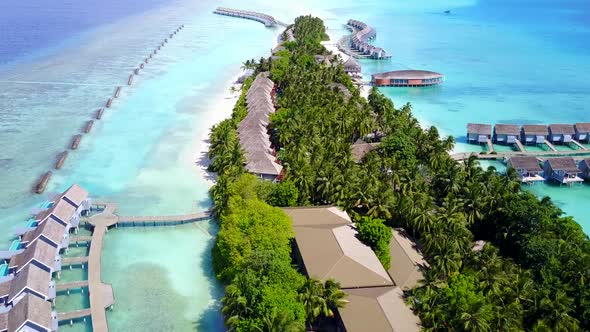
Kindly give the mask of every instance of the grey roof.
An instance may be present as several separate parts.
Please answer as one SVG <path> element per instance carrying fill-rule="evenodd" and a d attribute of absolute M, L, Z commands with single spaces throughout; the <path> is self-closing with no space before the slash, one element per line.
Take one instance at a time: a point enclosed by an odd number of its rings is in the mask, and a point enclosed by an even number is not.
<path fill-rule="evenodd" d="M 389 248 L 390 248 L 391 262 L 388 272 L 395 284 L 397 286 L 403 289 L 410 289 L 416 287 L 418 283 L 423 277 L 421 269 L 428 266 L 417 246 L 416 242 L 412 240 L 406 232 L 401 229 L 395 230 L 391 230 L 393 235 Z"/>
<path fill-rule="evenodd" d="M 8 280 L 6 280 L 0 283 L 0 298 L 9 296 L 10 292 L 11 285 L 12 283 L 12 279 Z"/>
<path fill-rule="evenodd" d="M 60 224 L 56 221 L 50 219 L 37 227 L 33 230 L 24 234 L 23 239 L 24 242 L 29 242 L 33 241 L 40 236 L 43 235 L 55 243 L 59 245 L 63 238 L 66 231 L 66 227 Z"/>
<path fill-rule="evenodd" d="M 24 289 L 28 288 L 39 294 L 41 294 L 47 299 L 49 295 L 48 293 L 49 285 L 51 281 L 51 274 L 33 264 L 29 264 L 15 276 L 11 283 L 9 302 L 12 302 L 15 298 L 21 294 Z"/>
<path fill-rule="evenodd" d="M 51 331 L 52 321 L 52 312 L 51 303 L 31 295 L 27 295 L 22 299 L 8 312 L 8 331 L 17 331 L 28 321 L 34 322 L 36 324 L 44 327 L 47 331 Z"/>
<path fill-rule="evenodd" d="M 362 68 L 360 64 L 351 56 L 345 61 L 343 65 L 345 73 L 346 72 L 361 72 Z"/>
<path fill-rule="evenodd" d="M 508 162 L 514 169 L 519 170 L 525 170 L 529 172 L 541 172 L 542 170 L 536 157 L 532 156 L 515 156 L 510 158 Z"/>
<path fill-rule="evenodd" d="M 55 258 L 58 254 L 58 249 L 48 244 L 44 241 L 36 241 L 30 245 L 21 253 L 13 257 L 10 261 L 9 265 L 19 270 L 29 263 L 34 260 L 52 269 L 54 268 L 55 262 Z"/>
<path fill-rule="evenodd" d="M 467 129 L 468 134 L 489 135 L 491 134 L 491 125 L 487 124 L 469 123 L 468 122 Z"/>
<path fill-rule="evenodd" d="M 3 331 L 8 330 L 8 313 L 0 313 L 0 331 Z"/>
<path fill-rule="evenodd" d="M 547 136 L 549 132 L 548 131 L 548 127 L 545 125 L 524 125 L 523 124 L 522 129 L 526 136 L 527 135 L 538 135 Z"/>
<path fill-rule="evenodd" d="M 366 155 L 370 152 L 376 149 L 380 144 L 381 143 L 368 143 L 361 141 L 357 141 L 351 146 L 351 150 L 352 156 L 355 161 L 355 162 L 359 162 L 363 160 Z"/>
<path fill-rule="evenodd" d="M 392 332 L 416 332 L 420 331 L 420 320 L 405 303 L 403 297 L 403 292 L 397 287 L 378 287 L 376 288 L 370 288 L 350 289 L 346 290 L 348 303 L 342 308 L 338 309 L 342 321 L 347 332 L 363 332 L 367 331 Z"/>
<path fill-rule="evenodd" d="M 519 135 L 520 133 L 520 129 L 517 125 L 505 124 L 496 124 L 494 128 L 495 133 L 499 135 Z"/>
<path fill-rule="evenodd" d="M 306 270 L 309 276 L 323 281 L 332 278 L 338 281 L 343 289 L 350 288 L 385 286 L 393 286 L 393 282 L 372 250 L 357 238 L 357 232 L 346 213 L 335 207 L 320 207 L 310 208 L 305 207 L 301 208 L 285 208 L 284 211 L 291 217 L 297 245 Z"/>
<path fill-rule="evenodd" d="M 549 124 L 549 129 L 552 134 L 571 135 L 575 134 L 575 129 L 573 125 L 569 124 Z"/>
<path fill-rule="evenodd" d="M 579 172 L 579 170 L 574 159 L 571 157 L 560 157 L 556 158 L 550 158 L 545 161 L 549 164 L 549 165 L 553 171 L 556 171 L 561 170 L 566 172 L 575 173 Z"/>
<path fill-rule="evenodd" d="M 581 162 L 586 164 L 586 166 L 590 168 L 590 158 L 586 158 L 581 161 Z"/>
<path fill-rule="evenodd" d="M 583 133 L 590 133 L 590 123 L 576 123 L 574 126 L 577 131 Z"/>

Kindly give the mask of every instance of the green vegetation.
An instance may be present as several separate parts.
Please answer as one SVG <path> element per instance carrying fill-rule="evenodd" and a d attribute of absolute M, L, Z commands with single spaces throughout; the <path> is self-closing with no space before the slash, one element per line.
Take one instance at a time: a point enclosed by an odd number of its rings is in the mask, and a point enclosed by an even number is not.
<path fill-rule="evenodd" d="M 402 227 L 416 237 L 429 264 L 423 284 L 408 294 L 408 301 L 420 317 L 425 329 L 433 331 L 574 331 L 590 329 L 590 290 L 585 286 L 590 277 L 590 242 L 579 226 L 548 199 L 541 200 L 522 190 L 513 171 L 502 177 L 492 169 L 482 170 L 474 157 L 462 164 L 452 160 L 448 154 L 454 143 L 452 138 L 441 139 L 436 128 L 422 129 L 412 114 L 410 104 L 397 108 L 375 88 L 364 100 L 340 64 L 316 63 L 315 55 L 327 53 L 320 44 L 325 30 L 318 19 L 303 17 L 297 20 L 294 30 L 297 41 L 287 44 L 278 61 L 261 61 L 253 65 L 258 71 L 270 69 L 272 78 L 278 85 L 278 112 L 271 117 L 272 139 L 286 172 L 284 188 L 270 184 L 261 185 L 245 176 L 234 127 L 246 111 L 242 96 L 232 118 L 217 126 L 211 134 L 213 169 L 221 175 L 212 195 L 222 228 L 214 253 L 216 273 L 229 284 L 223 310 L 230 327 L 241 330 L 267 329 L 265 323 L 275 321 L 300 328 L 303 322 L 331 316 L 317 296 L 324 293 L 289 267 L 291 229 L 279 211 L 266 205 L 338 205 L 355 217 L 361 239 L 376 251 L 383 264 L 387 266 L 389 235 L 387 227 Z M 379 141 L 381 145 L 358 164 L 352 160 L 350 145 L 359 139 Z M 330 88 L 331 83 L 344 84 L 352 94 L 348 100 L 339 90 Z M 488 242 L 480 252 L 472 250 L 476 239 Z M 324 299 L 332 310 L 342 304 Z M 240 306 L 234 309 L 232 296 Z M 255 259 L 268 263 L 257 265 Z"/>

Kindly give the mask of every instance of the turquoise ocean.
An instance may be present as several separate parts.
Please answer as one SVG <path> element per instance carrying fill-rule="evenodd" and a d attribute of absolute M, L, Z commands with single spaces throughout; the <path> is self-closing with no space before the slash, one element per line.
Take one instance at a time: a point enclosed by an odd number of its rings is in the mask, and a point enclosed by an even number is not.
<path fill-rule="evenodd" d="M 14 227 L 24 225 L 30 210 L 45 198 L 31 193 L 31 187 L 39 175 L 53 166 L 55 155 L 66 148 L 71 138 L 119 86 L 124 86 L 121 96 L 66 161 L 64 168 L 55 172 L 47 191 L 61 191 L 74 181 L 86 187 L 95 198 L 117 201 L 120 214 L 179 214 L 209 208 L 207 178 L 197 170 L 199 139 L 205 134 L 231 79 L 238 73 L 242 60 L 267 55 L 281 32 L 255 22 L 212 15 L 213 8 L 223 6 L 263 11 L 289 23 L 298 15 L 311 13 L 324 18 L 334 40 L 346 32 L 341 25 L 351 18 L 363 20 L 378 30 L 377 43 L 391 53 L 394 59 L 380 62 L 362 61 L 365 78 L 376 72 L 409 68 L 439 71 L 446 76 L 441 87 L 422 89 L 382 89 L 398 106 L 411 101 L 415 114 L 424 125 L 437 125 L 442 134 L 457 137 L 456 151 L 472 151 L 480 148 L 464 144 L 466 122 L 503 123 L 542 123 L 590 121 L 588 109 L 590 98 L 585 84 L 590 73 L 590 4 L 586 1 L 527 0 L 433 1 L 411 3 L 399 1 L 312 1 L 282 2 L 265 0 L 253 1 L 201 1 L 173 0 L 77 2 L 62 0 L 51 2 L 10 0 L 0 3 L 0 145 L 0 244 L 8 245 Z M 213 276 L 209 253 L 216 232 L 213 221 L 169 228 L 120 228 L 107 234 L 103 255 L 103 281 L 113 284 L 117 305 L 107 314 L 112 331 L 214 331 L 224 329 L 218 310 L 222 289 Z M 583 208 L 590 199 L 590 187 L 583 185 L 570 188 L 538 184 L 529 189 L 541 196 L 548 195 L 590 233 L 590 218 Z M 185 27 L 144 69 L 130 88 L 125 85 L 129 73 L 173 30 L 183 23 Z M 84 297 L 58 298 L 57 309 L 72 310 L 87 306 Z M 60 328 L 74 331 L 87 330 L 91 327 L 80 323 Z M 84 279 L 85 271 L 69 271 L 64 278 Z"/>

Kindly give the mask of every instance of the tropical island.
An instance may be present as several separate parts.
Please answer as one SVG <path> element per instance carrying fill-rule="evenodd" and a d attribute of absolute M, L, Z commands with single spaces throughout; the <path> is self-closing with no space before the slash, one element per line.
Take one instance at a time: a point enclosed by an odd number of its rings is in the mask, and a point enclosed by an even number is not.
<path fill-rule="evenodd" d="M 354 330 L 344 318 L 347 306 L 352 305 L 355 292 L 347 289 L 348 280 L 331 279 L 319 280 L 304 263 L 298 262 L 300 223 L 292 212 L 295 207 L 317 206 L 322 210 L 338 207 L 354 222 L 355 239 L 370 247 L 384 269 L 392 269 L 400 252 L 392 250 L 392 229 L 410 239 L 426 260 L 419 267 L 423 276 L 417 285 L 404 290 L 405 302 L 419 318 L 422 329 L 436 331 L 574 331 L 590 329 L 590 291 L 584 286 L 590 275 L 590 242 L 578 224 L 547 199 L 540 199 L 520 188 L 520 181 L 514 169 L 501 176 L 492 168 L 483 171 L 474 157 L 459 163 L 449 155 L 454 143 L 453 137 L 442 139 L 435 126 L 424 130 L 413 116 L 410 104 L 397 107 L 374 87 L 366 100 L 345 70 L 338 56 L 324 62 L 330 52 L 320 43 L 327 38 L 322 20 L 309 16 L 300 17 L 286 30 L 292 32 L 294 40 L 283 38 L 282 48 L 270 57 L 245 62 L 254 74 L 245 81 L 231 117 L 216 125 L 211 131 L 209 156 L 213 159 L 210 169 L 220 175 L 211 193 L 220 229 L 213 252 L 215 274 L 227 287 L 222 310 L 229 330 L 250 331 Z M 389 331 L 402 330 L 395 320 L 389 320 Z M 368 315 L 360 325 L 371 326 Z"/>

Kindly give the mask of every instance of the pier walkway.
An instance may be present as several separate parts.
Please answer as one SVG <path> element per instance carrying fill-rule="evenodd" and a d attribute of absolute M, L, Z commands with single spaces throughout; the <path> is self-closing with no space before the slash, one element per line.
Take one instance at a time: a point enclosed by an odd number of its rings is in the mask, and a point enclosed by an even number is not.
<path fill-rule="evenodd" d="M 56 291 L 60 292 L 61 291 L 68 291 L 72 289 L 76 289 L 81 288 L 88 287 L 88 281 L 86 280 L 84 281 L 72 282 L 68 283 L 58 284 L 56 286 Z"/>
<path fill-rule="evenodd" d="M 551 143 L 547 140 L 544 142 L 553 152 L 558 151 L 552 143 Z"/>
<path fill-rule="evenodd" d="M 262 13 L 250 11 L 220 7 L 218 7 L 214 12 L 215 14 L 246 19 L 253 20 L 259 22 L 263 24 L 267 27 L 273 27 L 277 25 L 288 26 L 288 24 L 278 21 L 272 16 Z"/>
<path fill-rule="evenodd" d="M 452 154 L 451 156 L 454 160 L 459 161 L 463 161 L 468 159 L 473 156 L 479 159 L 489 160 L 502 159 L 509 158 L 515 156 L 534 156 L 542 158 L 565 156 L 577 157 L 581 158 L 590 156 L 590 150 L 573 150 L 571 151 L 552 151 L 530 152 L 522 152 L 512 151 L 492 153 L 487 153 L 467 152 Z"/>
<path fill-rule="evenodd" d="M 86 317 L 91 316 L 91 310 L 89 309 L 81 309 L 83 310 L 72 311 L 70 312 L 58 313 L 58 321 L 70 321 Z M 96 331 L 95 329 L 92 330 Z"/>
<path fill-rule="evenodd" d="M 572 140 L 571 143 L 575 144 L 577 146 L 582 150 L 588 150 L 588 148 L 583 145 L 579 142 L 575 140 Z"/>
<path fill-rule="evenodd" d="M 487 145 L 489 153 L 493 153 L 494 151 L 494 147 L 492 143 L 491 139 L 488 138 L 487 141 Z"/>
<path fill-rule="evenodd" d="M 515 143 L 518 148 L 520 152 L 526 152 L 526 150 L 522 144 L 520 140 L 517 139 L 516 138 Z"/>

